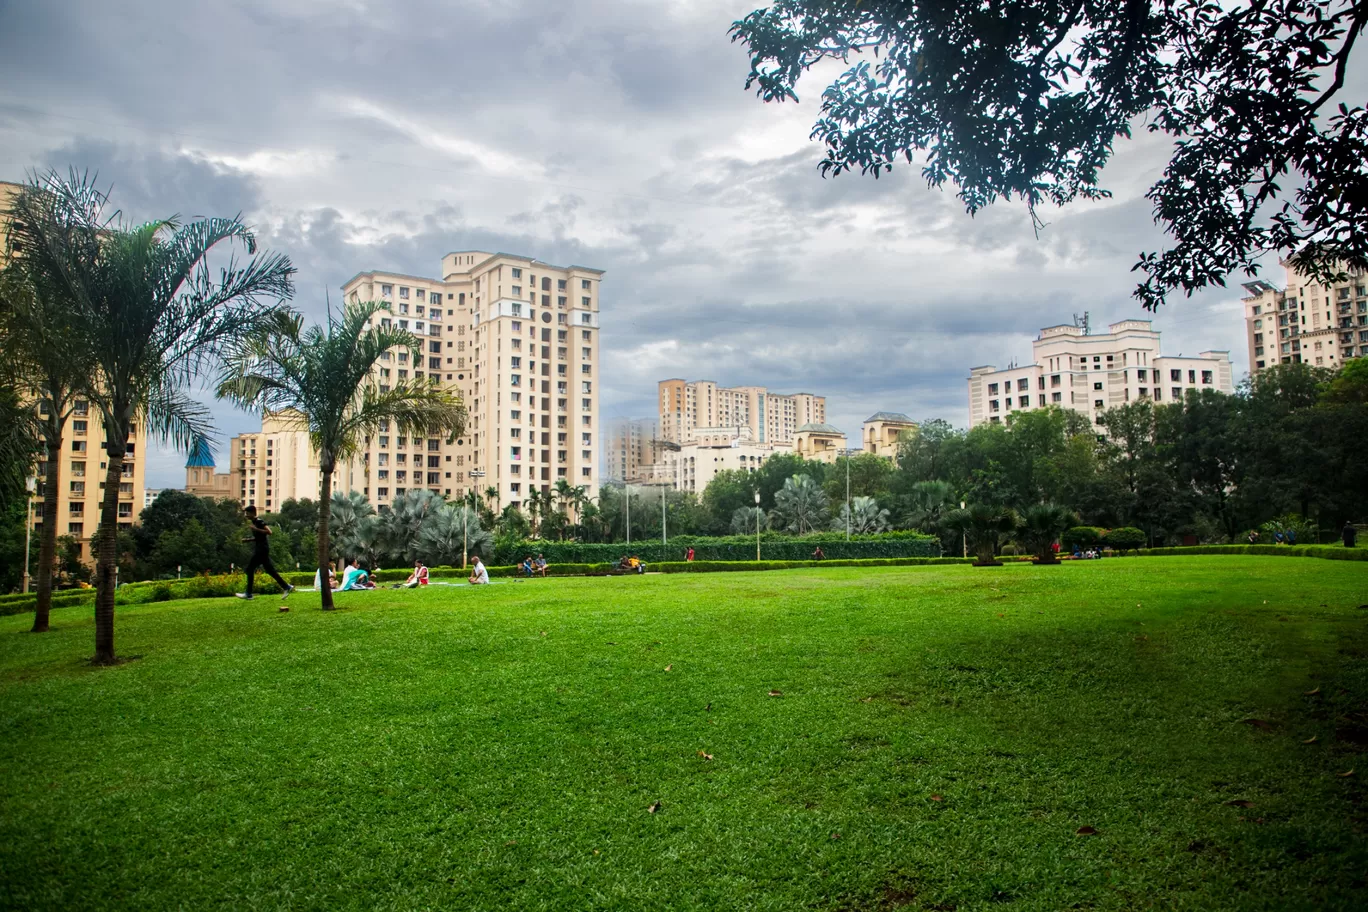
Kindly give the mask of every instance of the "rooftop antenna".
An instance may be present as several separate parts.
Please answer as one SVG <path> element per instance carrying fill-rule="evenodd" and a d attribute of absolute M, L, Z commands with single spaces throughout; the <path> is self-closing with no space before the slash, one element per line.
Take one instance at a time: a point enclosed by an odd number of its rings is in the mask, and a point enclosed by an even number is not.
<path fill-rule="evenodd" d="M 1074 326 L 1082 328 L 1084 336 L 1091 335 L 1090 320 L 1090 313 L 1086 311 L 1081 316 L 1078 314 L 1073 314 Z"/>

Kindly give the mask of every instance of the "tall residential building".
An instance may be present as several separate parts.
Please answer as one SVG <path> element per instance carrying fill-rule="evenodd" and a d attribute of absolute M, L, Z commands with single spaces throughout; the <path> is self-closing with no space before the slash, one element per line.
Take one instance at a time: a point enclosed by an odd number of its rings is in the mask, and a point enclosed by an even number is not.
<path fill-rule="evenodd" d="M 94 561 L 90 542 L 99 523 L 107 466 L 103 458 L 104 429 L 100 411 L 86 400 L 77 400 L 63 428 L 63 452 L 57 466 L 58 499 L 56 517 L 44 517 L 43 499 L 47 466 L 45 449 L 35 469 L 38 483 L 32 511 L 34 533 L 41 531 L 44 522 L 55 522 L 59 535 L 72 535 L 83 560 Z M 130 529 L 137 520 L 144 502 L 145 452 L 136 423 L 132 429 L 119 483 L 117 521 L 120 529 Z M 0 213 L 7 212 L 14 196 L 21 188 L 19 184 L 0 181 Z M 8 227 L 0 217 L 0 267 L 5 266 L 8 241 Z M 40 412 L 46 415 L 47 403 L 39 403 Z"/>
<path fill-rule="evenodd" d="M 661 461 L 643 478 L 644 482 L 670 484 L 677 490 L 701 495 L 715 476 L 723 470 L 755 471 L 770 457 L 778 453 L 792 452 L 792 448 L 784 444 L 760 444 L 748 438 L 734 437 L 725 442 L 713 437 L 703 437 L 674 448 L 665 449 L 661 455 Z"/>
<path fill-rule="evenodd" d="M 1033 362 L 1000 370 L 991 365 L 972 368 L 969 380 L 970 425 L 1004 422 L 1011 413 L 1054 405 L 1077 411 L 1097 425 L 1106 409 L 1147 397 L 1157 402 L 1180 401 L 1187 390 L 1213 389 L 1230 394 L 1234 391 L 1232 368 L 1227 351 L 1204 351 L 1193 357 L 1160 355 L 1160 335 L 1147 320 L 1126 320 L 1111 324 L 1107 333 L 1087 334 L 1081 326 L 1061 325 L 1044 328 L 1033 344 Z"/>
<path fill-rule="evenodd" d="M 604 477 L 615 481 L 642 482 L 652 475 L 650 469 L 659 462 L 661 444 L 658 438 L 658 425 L 655 419 L 615 418 L 606 422 L 603 434 L 604 446 Z"/>
<path fill-rule="evenodd" d="M 244 505 L 255 505 L 267 512 L 276 512 L 286 500 L 319 500 L 321 473 L 319 460 L 303 423 L 288 412 L 264 416 L 261 431 L 241 434 L 230 439 L 230 496 L 236 498 Z M 345 493 L 352 490 L 364 492 L 367 486 L 367 466 L 363 458 L 354 458 L 337 466 L 333 474 L 331 489 Z M 423 444 L 416 438 L 412 455 L 416 466 L 427 455 Z M 409 450 L 404 439 L 398 443 L 398 449 L 407 457 Z M 213 483 L 217 484 L 218 475 L 213 475 Z"/>
<path fill-rule="evenodd" d="M 750 427 L 755 441 L 764 444 L 790 444 L 800 425 L 825 422 L 825 397 L 802 392 L 789 395 L 769 392 L 765 387 L 722 387 L 712 381 L 703 380 L 691 382 L 676 378 L 658 382 L 660 439 L 680 444 L 688 442 L 690 432 L 697 428 Z"/>
<path fill-rule="evenodd" d="M 99 522 L 108 466 L 103 448 L 105 438 L 101 413 L 86 400 L 76 400 L 71 417 L 65 423 L 63 431 L 62 458 L 58 462 L 58 500 L 55 521 L 59 535 L 70 535 L 75 539 L 82 559 L 91 562 L 95 559 L 91 543 Z M 131 427 L 130 436 L 119 482 L 117 521 L 120 530 L 130 530 L 144 507 L 145 451 L 140 426 L 135 422 Z M 34 503 L 34 534 L 38 533 L 48 519 L 43 513 L 43 498 L 47 468 L 45 449 L 35 470 L 39 481 Z M 46 413 L 47 403 L 40 403 L 40 412 Z"/>
<path fill-rule="evenodd" d="M 1349 359 L 1368 355 L 1368 273 L 1350 269 L 1340 282 L 1327 285 L 1307 278 L 1284 260 L 1287 287 L 1283 291 L 1265 281 L 1248 282 L 1243 286 L 1249 294 L 1244 299 L 1247 339 L 1252 375 L 1274 364 L 1303 363 L 1335 369 Z"/>
<path fill-rule="evenodd" d="M 394 352 L 379 368 L 379 382 L 409 378 L 444 384 L 461 396 L 470 412 L 466 434 L 454 440 L 416 437 L 412 441 L 384 432 L 374 435 L 358 458 L 362 473 L 351 485 L 381 507 L 409 488 L 425 488 L 453 497 L 494 488 L 498 506 L 521 506 L 531 490 L 548 491 L 560 478 L 595 495 L 598 482 L 599 298 L 602 270 L 580 266 L 558 267 L 531 258 L 504 253 L 461 251 L 446 254 L 437 279 L 378 272 L 359 273 L 342 287 L 346 301 L 382 301 L 390 311 L 381 321 L 391 320 L 421 337 L 427 347 L 422 353 Z"/>

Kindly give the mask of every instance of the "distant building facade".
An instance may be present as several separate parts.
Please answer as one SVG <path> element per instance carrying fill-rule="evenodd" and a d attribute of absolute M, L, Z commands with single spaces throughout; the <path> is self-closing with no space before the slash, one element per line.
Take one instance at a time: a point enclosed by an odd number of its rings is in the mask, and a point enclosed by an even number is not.
<path fill-rule="evenodd" d="M 1144 398 L 1159 402 L 1180 401 L 1188 390 L 1211 389 L 1230 394 L 1234 391 L 1233 371 L 1228 352 L 1212 350 L 1190 357 L 1161 355 L 1159 334 L 1147 320 L 1126 320 L 1111 324 L 1106 333 L 1086 334 L 1081 326 L 1061 325 L 1044 328 L 1033 344 L 1033 363 L 1001 370 L 991 365 L 972 368 L 968 382 L 971 426 L 1004 422 L 1015 412 L 1057 406 L 1081 413 L 1096 426 L 1106 410 Z"/>
<path fill-rule="evenodd" d="M 805 423 L 824 423 L 826 416 L 825 398 L 810 393 L 778 394 L 757 386 L 729 388 L 708 380 L 690 381 L 674 378 L 658 382 L 659 430 L 661 440 L 682 444 L 687 442 L 694 428 L 749 427 L 756 443 L 790 445 L 798 428 Z"/>
<path fill-rule="evenodd" d="M 1245 282 L 1244 308 L 1251 375 L 1277 364 L 1303 363 L 1326 368 L 1338 368 L 1347 360 L 1368 355 L 1368 274 L 1357 270 L 1348 270 L 1336 284 L 1324 284 L 1304 276 L 1284 260 L 1287 286 L 1283 290 L 1265 281 Z"/>
<path fill-rule="evenodd" d="M 658 437 L 658 424 L 656 419 L 615 418 L 604 423 L 604 477 L 612 481 L 638 483 L 647 481 L 659 459 L 661 451 L 661 443 Z"/>
<path fill-rule="evenodd" d="M 185 492 L 197 496 L 215 498 L 232 498 L 237 496 L 231 472 L 219 474 L 216 470 L 215 458 L 208 441 L 202 438 L 196 442 L 187 458 L 185 467 L 186 473 Z"/>
<path fill-rule="evenodd" d="M 383 430 L 366 441 L 358 459 L 359 469 L 344 482 L 380 508 L 407 490 L 426 489 L 457 499 L 471 490 L 498 492 L 497 507 L 521 505 L 533 490 L 549 491 L 560 479 L 596 495 L 599 476 L 599 290 L 603 270 L 580 266 L 559 267 L 517 254 L 458 251 L 443 256 L 439 279 L 364 271 L 342 287 L 347 302 L 380 301 L 390 310 L 379 320 L 416 333 L 425 347 L 411 362 L 409 352 L 396 352 L 376 368 L 380 385 L 407 378 L 442 385 L 460 394 L 470 417 L 464 434 L 450 442 L 444 437 L 403 437 Z"/>
<path fill-rule="evenodd" d="M 861 447 L 864 452 L 896 461 L 901 440 L 917 433 L 918 426 L 908 415 L 896 412 L 879 411 L 863 421 Z"/>
<path fill-rule="evenodd" d="M 825 423 L 808 423 L 798 428 L 795 433 L 793 451 L 804 459 L 833 463 L 840 457 L 846 455 L 847 445 L 846 435 L 838 429 Z"/>

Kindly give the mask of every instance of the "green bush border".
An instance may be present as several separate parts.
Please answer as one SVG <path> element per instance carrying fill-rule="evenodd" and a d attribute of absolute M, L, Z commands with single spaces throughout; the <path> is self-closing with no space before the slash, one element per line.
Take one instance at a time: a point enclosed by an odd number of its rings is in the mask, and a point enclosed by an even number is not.
<path fill-rule="evenodd" d="M 1342 545 L 1298 545 L 1290 546 L 1268 545 L 1247 545 L 1205 545 L 1155 548 L 1132 552 L 1136 556 L 1232 555 L 1246 555 L 1292 557 L 1306 557 L 1334 560 L 1368 561 L 1368 548 L 1346 548 Z"/>

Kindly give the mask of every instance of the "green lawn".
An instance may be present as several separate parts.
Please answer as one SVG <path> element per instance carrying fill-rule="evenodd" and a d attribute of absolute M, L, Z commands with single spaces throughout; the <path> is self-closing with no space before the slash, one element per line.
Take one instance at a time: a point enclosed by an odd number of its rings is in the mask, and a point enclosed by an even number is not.
<path fill-rule="evenodd" d="M 1368 762 L 1368 564 L 1250 557 L 1183 557 L 981 569 L 952 566 L 516 581 L 488 587 L 341 594 L 339 612 L 324 614 L 304 592 L 280 615 L 276 599 L 170 602 L 119 610 L 118 650 L 139 660 L 108 670 L 85 666 L 94 639 L 87 607 L 54 611 L 54 633 L 31 636 L 28 615 L 0 619 L 0 907 L 32 909 L 961 909 L 1360 909 L 1368 907 L 1365 790 Z"/>

